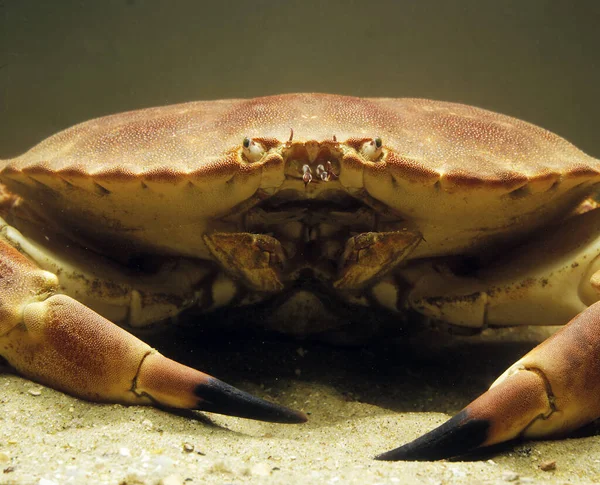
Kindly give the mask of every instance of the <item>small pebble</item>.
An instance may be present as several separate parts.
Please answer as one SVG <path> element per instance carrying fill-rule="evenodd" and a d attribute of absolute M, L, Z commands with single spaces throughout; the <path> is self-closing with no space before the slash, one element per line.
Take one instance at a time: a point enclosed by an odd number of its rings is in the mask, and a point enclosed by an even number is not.
<path fill-rule="evenodd" d="M 40 396 L 41 394 L 41 390 L 39 389 L 29 389 L 28 392 L 30 395 L 35 396 Z"/>
<path fill-rule="evenodd" d="M 272 470 L 271 466 L 266 463 L 263 462 L 253 465 L 250 471 L 253 476 L 261 476 L 265 477 L 270 475 Z"/>
<path fill-rule="evenodd" d="M 131 456 L 131 453 L 129 449 L 125 447 L 123 447 L 119 449 L 119 454 L 122 456 L 127 457 Z"/>
<path fill-rule="evenodd" d="M 159 455 L 155 457 L 154 457 L 152 461 L 153 467 L 157 470 L 166 470 L 173 466 L 173 461 L 169 456 L 163 455 Z"/>
<path fill-rule="evenodd" d="M 519 475 L 515 472 L 511 471 L 506 471 L 502 473 L 502 478 L 504 481 L 511 482 L 517 481 L 519 479 Z"/>
<path fill-rule="evenodd" d="M 153 425 L 153 424 L 150 420 L 146 419 L 145 418 L 142 422 L 142 425 L 148 429 L 152 429 Z"/>
<path fill-rule="evenodd" d="M 184 482 L 182 477 L 178 475 L 174 474 L 172 474 L 163 478 L 159 481 L 159 485 L 183 485 Z"/>
<path fill-rule="evenodd" d="M 556 469 L 556 461 L 554 460 L 543 461 L 539 466 L 539 468 L 543 471 L 552 471 Z"/>
<path fill-rule="evenodd" d="M 457 478 L 462 478 L 467 476 L 467 473 L 463 470 L 461 468 L 455 467 L 450 467 L 450 470 L 453 476 Z"/>
<path fill-rule="evenodd" d="M 183 444 L 183 451 L 189 453 L 193 452 L 194 450 L 194 445 L 193 445 L 190 443 L 187 442 Z"/>
<path fill-rule="evenodd" d="M 38 485 L 58 485 L 58 483 L 52 480 L 46 479 L 44 478 L 40 478 Z"/>
<path fill-rule="evenodd" d="M 8 462 L 10 459 L 9 455 L 3 452 L 0 452 L 0 463 L 3 462 Z"/>

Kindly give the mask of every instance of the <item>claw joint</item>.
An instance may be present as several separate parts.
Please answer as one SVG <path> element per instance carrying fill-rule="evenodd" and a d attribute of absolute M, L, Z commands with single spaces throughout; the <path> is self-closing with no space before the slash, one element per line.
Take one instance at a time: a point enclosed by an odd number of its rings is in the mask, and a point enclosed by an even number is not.
<path fill-rule="evenodd" d="M 132 384 L 130 390 L 134 395 L 140 398 L 148 398 L 151 402 L 156 403 L 156 401 L 151 395 L 144 391 L 138 391 L 138 381 L 141 371 L 143 365 L 148 356 L 149 356 L 158 352 L 154 349 L 151 349 L 143 355 L 141 359 L 135 375 L 132 380 Z"/>
<path fill-rule="evenodd" d="M 549 380 L 546 376 L 542 369 L 535 367 L 525 367 L 523 369 L 534 373 L 543 381 L 545 388 L 548 400 L 550 411 L 546 414 L 541 415 L 543 419 L 548 419 L 552 413 L 558 411 L 556 404 L 556 400 L 551 384 Z"/>

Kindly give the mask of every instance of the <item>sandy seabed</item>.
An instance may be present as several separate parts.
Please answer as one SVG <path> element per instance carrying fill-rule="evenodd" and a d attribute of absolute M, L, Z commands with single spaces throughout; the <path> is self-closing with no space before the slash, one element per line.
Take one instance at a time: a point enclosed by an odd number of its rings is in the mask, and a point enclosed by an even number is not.
<path fill-rule="evenodd" d="M 565 483 L 574 484 L 600 483 L 600 425 L 591 425 L 575 437 L 560 441 L 520 442 L 471 457 L 468 461 L 443 461 L 432 463 L 399 462 L 391 463 L 371 460 L 375 454 L 391 449 L 442 423 L 485 389 L 507 366 L 549 334 L 549 328 L 486 331 L 479 337 L 435 337 L 435 344 L 411 346 L 394 342 L 366 348 L 340 348 L 321 344 L 278 339 L 268 336 L 222 340 L 195 332 L 171 330 L 146 340 L 167 355 L 208 372 L 247 391 L 309 413 L 310 422 L 300 425 L 279 425 L 198 412 L 169 413 L 155 408 L 88 403 L 17 377 L 6 368 L 0 371 L 0 484 L 202 484 L 206 483 L 327 484 Z"/>

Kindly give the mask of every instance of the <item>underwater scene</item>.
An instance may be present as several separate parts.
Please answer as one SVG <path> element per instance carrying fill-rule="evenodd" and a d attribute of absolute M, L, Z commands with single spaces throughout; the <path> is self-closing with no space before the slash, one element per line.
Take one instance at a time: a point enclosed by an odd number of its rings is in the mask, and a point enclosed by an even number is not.
<path fill-rule="evenodd" d="M 0 9 L 0 484 L 177 484 L 232 483 L 301 484 L 600 483 L 600 142 L 597 119 L 600 106 L 600 8 L 596 2 L 301 1 L 295 2 L 224 0 L 220 2 L 129 0 L 47 2 L 3 0 Z"/>

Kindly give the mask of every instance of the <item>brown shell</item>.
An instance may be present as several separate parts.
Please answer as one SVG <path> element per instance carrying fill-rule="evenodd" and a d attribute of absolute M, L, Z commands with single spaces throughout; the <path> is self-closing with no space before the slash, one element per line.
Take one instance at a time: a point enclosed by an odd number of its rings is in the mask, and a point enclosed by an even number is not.
<path fill-rule="evenodd" d="M 588 156 L 565 140 L 539 127 L 510 117 L 464 105 L 419 99 L 368 99 L 322 94 L 288 94 L 247 100 L 203 101 L 124 113 L 88 121 L 50 137 L 25 154 L 0 165 L 0 178 L 12 191 L 61 213 L 60 217 L 86 225 L 101 226 L 104 233 L 118 239 L 136 240 L 141 245 L 176 253 L 197 254 L 191 246 L 203 246 L 200 235 L 207 230 L 207 221 L 226 213 L 254 195 L 261 186 L 262 163 L 242 163 L 239 152 L 244 136 L 287 141 L 292 128 L 295 140 L 346 140 L 381 136 L 386 153 L 383 163 L 366 163 L 358 169 L 358 179 L 368 194 L 408 218 L 441 228 L 428 239 L 430 245 L 440 246 L 425 253 L 456 252 L 468 247 L 474 232 L 496 234 L 513 226 L 539 225 L 576 205 L 600 179 L 600 162 Z M 444 233 L 448 218 L 475 218 L 471 225 L 459 222 L 462 241 L 447 242 L 455 236 Z M 463 201 L 474 193 L 468 205 Z"/>
<path fill-rule="evenodd" d="M 531 124 L 503 115 L 465 105 L 420 99 L 368 99 L 322 94 L 291 94 L 243 100 L 202 101 L 123 113 L 92 120 L 75 126 L 47 139 L 23 156 L 8 162 L 7 167 L 22 170 L 41 165 L 52 171 L 70 170 L 95 175 L 107 173 L 171 178 L 198 171 L 240 144 L 244 136 L 279 139 L 285 141 L 293 127 L 295 140 L 327 140 L 334 135 L 341 141 L 352 138 L 381 136 L 386 146 L 398 156 L 396 163 L 408 174 L 442 173 L 457 183 L 469 185 L 475 183 L 502 184 L 555 174 L 568 175 L 597 174 L 600 164 L 557 135 Z M 211 168 L 218 171 L 228 169 L 224 166 Z"/>

